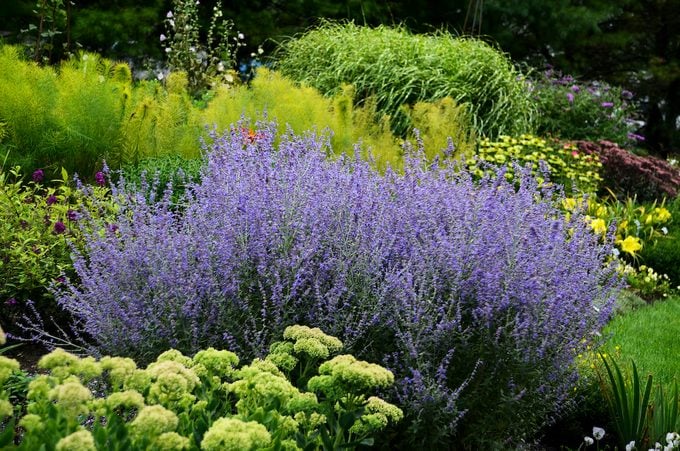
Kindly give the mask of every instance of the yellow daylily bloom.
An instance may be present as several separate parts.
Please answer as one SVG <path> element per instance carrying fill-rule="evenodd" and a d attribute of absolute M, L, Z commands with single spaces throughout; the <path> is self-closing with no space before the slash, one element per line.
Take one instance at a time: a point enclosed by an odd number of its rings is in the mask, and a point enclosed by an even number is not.
<path fill-rule="evenodd" d="M 628 236 L 624 240 L 620 240 L 617 242 L 623 251 L 632 255 L 635 255 L 638 250 L 642 249 L 642 245 L 641 241 L 638 237 Z"/>
<path fill-rule="evenodd" d="M 600 218 L 596 218 L 591 221 L 590 224 L 591 227 L 596 234 L 604 235 L 606 233 L 607 229 L 607 228 L 606 224 L 604 220 Z"/>
<path fill-rule="evenodd" d="M 658 222 L 665 222 L 670 219 L 672 215 L 671 214 L 666 208 L 662 207 L 655 209 L 655 214 L 656 212 Z"/>

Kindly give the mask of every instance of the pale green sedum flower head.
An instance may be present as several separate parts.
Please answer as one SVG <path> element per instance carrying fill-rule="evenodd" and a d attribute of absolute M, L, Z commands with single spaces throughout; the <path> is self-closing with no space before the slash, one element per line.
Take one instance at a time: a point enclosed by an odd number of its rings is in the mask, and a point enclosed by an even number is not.
<path fill-rule="evenodd" d="M 112 410 L 121 409 L 139 409 L 143 408 L 145 404 L 144 397 L 139 392 L 132 390 L 127 390 L 125 391 L 111 393 L 106 399 L 106 404 L 108 408 Z"/>
<path fill-rule="evenodd" d="M 103 370 L 108 372 L 108 378 L 113 390 L 120 390 L 124 385 L 127 379 L 132 376 L 137 368 L 136 363 L 131 358 L 115 357 L 106 356 L 101 359 L 100 364 Z"/>
<path fill-rule="evenodd" d="M 88 404 L 93 398 L 92 392 L 74 377 L 57 386 L 50 390 L 47 398 L 56 402 L 64 411 L 67 416 L 74 418 L 79 415 L 87 413 L 89 409 Z"/>
<path fill-rule="evenodd" d="M 160 450 L 167 451 L 181 451 L 190 449 L 190 439 L 186 437 L 180 435 L 175 432 L 165 432 L 158 436 L 154 442 L 154 447 Z"/>
<path fill-rule="evenodd" d="M 20 365 L 17 360 L 11 359 L 0 355 L 0 385 L 4 383 L 10 376 L 14 372 L 20 370 Z"/>
<path fill-rule="evenodd" d="M 235 353 L 225 350 L 217 350 L 212 347 L 198 352 L 193 358 L 193 365 L 202 365 L 207 371 L 210 377 L 216 376 L 222 379 L 231 377 L 234 374 L 235 368 L 239 363 L 239 359 Z"/>
<path fill-rule="evenodd" d="M 43 357 L 38 361 L 38 367 L 43 369 L 50 370 L 50 374 L 61 381 L 63 381 L 70 376 L 75 375 L 80 376 L 83 381 L 87 381 L 99 376 L 102 372 L 101 364 L 97 362 L 93 357 L 87 357 L 83 359 L 60 348 L 56 349 Z"/>
<path fill-rule="evenodd" d="M 94 438 L 88 430 L 79 430 L 59 440 L 56 446 L 56 451 L 97 451 L 95 444 Z"/>
<path fill-rule="evenodd" d="M 342 342 L 335 337 L 330 336 L 326 334 L 318 328 L 310 328 L 306 326 L 298 325 L 286 327 L 283 335 L 285 340 L 290 340 L 294 342 L 293 348 L 295 353 L 300 354 L 305 354 L 311 358 L 320 359 L 326 359 L 332 354 L 339 352 L 343 347 Z"/>
<path fill-rule="evenodd" d="M 8 400 L 0 399 L 0 420 L 1 422 L 4 418 L 9 417 L 13 415 L 13 406 Z"/>
<path fill-rule="evenodd" d="M 155 437 L 167 432 L 174 432 L 179 423 L 179 419 L 175 413 L 159 405 L 147 406 L 141 409 L 134 420 L 130 424 L 134 436 L 139 437 L 144 436 L 151 437 Z"/>
<path fill-rule="evenodd" d="M 373 389 L 389 387 L 394 381 L 394 376 L 390 371 L 378 365 L 358 360 L 351 355 L 339 355 L 319 366 L 319 376 L 312 377 L 308 383 L 308 387 L 311 391 L 322 392 L 333 399 L 338 399 L 348 393 L 363 394 Z"/>
<path fill-rule="evenodd" d="M 36 414 L 29 413 L 22 418 L 19 422 L 18 425 L 22 427 L 29 433 L 36 433 L 44 429 L 45 426 L 40 416 Z"/>
<path fill-rule="evenodd" d="M 390 422 L 394 424 L 403 419 L 403 411 L 396 406 L 385 401 L 378 397 L 373 396 L 369 397 L 365 405 L 365 414 L 355 422 L 350 431 L 359 435 L 371 434 L 380 430 L 387 426 Z"/>
<path fill-rule="evenodd" d="M 216 420 L 204 436 L 201 445 L 201 450 L 208 451 L 246 451 L 255 450 L 266 447 L 271 443 L 271 436 L 264 426 L 256 422 L 245 422 L 235 418 L 221 418 Z"/>

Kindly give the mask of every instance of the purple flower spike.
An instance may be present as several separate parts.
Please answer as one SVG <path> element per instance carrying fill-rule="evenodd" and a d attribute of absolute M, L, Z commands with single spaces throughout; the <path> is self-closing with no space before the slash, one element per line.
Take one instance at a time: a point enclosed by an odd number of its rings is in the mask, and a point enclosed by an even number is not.
<path fill-rule="evenodd" d="M 572 85 L 571 90 L 575 93 L 576 93 L 580 92 L 581 88 L 577 85 Z"/>
<path fill-rule="evenodd" d="M 15 298 L 9 298 L 9 299 L 5 301 L 5 305 L 9 307 L 17 306 L 18 302 Z"/>
<path fill-rule="evenodd" d="M 614 106 L 615 105 L 611 102 L 602 102 L 601 105 L 604 108 L 610 108 Z"/>
<path fill-rule="evenodd" d="M 48 206 L 50 206 L 56 203 L 57 203 L 58 200 L 56 196 L 55 195 L 50 195 L 47 199 L 47 201 L 46 202 Z"/>
<path fill-rule="evenodd" d="M 42 169 L 38 169 L 34 171 L 32 175 L 32 178 L 34 182 L 39 183 L 43 181 L 44 179 L 44 172 Z"/>
<path fill-rule="evenodd" d="M 66 227 L 64 223 L 60 221 L 56 221 L 53 228 L 56 234 L 60 234 L 64 232 L 66 229 Z"/>
<path fill-rule="evenodd" d="M 78 216 L 76 211 L 69 209 L 67 212 L 67 219 L 71 221 L 76 221 Z"/>
<path fill-rule="evenodd" d="M 573 103 L 574 101 L 574 95 L 571 93 L 567 93 L 566 96 L 569 103 Z"/>
<path fill-rule="evenodd" d="M 96 183 L 100 186 L 104 186 L 105 184 L 105 177 L 103 172 L 99 171 L 95 174 L 95 179 Z"/>

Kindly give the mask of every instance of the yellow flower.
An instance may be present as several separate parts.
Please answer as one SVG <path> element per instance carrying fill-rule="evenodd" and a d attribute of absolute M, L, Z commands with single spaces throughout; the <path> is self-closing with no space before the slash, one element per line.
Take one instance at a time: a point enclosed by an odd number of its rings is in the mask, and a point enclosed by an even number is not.
<path fill-rule="evenodd" d="M 639 238 L 631 236 L 627 236 L 624 240 L 620 240 L 617 242 L 623 251 L 633 255 L 642 248 L 642 244 Z"/>
<path fill-rule="evenodd" d="M 604 220 L 600 218 L 596 218 L 591 221 L 590 224 L 591 227 L 596 234 L 600 234 L 603 235 L 606 233 L 607 229 L 606 224 Z"/>
<path fill-rule="evenodd" d="M 665 222 L 671 218 L 671 213 L 665 208 L 661 207 L 655 209 L 655 213 L 657 214 L 657 221 L 662 223 Z"/>
<path fill-rule="evenodd" d="M 563 199 L 563 204 L 564 208 L 568 211 L 572 211 L 576 208 L 577 203 L 576 199 L 570 197 L 568 198 Z"/>

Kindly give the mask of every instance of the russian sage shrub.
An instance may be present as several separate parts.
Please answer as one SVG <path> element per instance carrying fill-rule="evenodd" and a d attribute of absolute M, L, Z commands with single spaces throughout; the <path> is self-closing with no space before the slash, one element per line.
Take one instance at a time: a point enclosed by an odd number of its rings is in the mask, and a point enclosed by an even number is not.
<path fill-rule="evenodd" d="M 83 284 L 70 285 L 55 294 L 61 305 L 76 317 L 75 329 L 90 337 L 91 351 L 150 360 L 169 346 L 188 354 L 209 346 L 226 347 L 247 358 L 265 355 L 268 346 L 292 323 L 318 327 L 339 338 L 356 357 L 382 363 L 396 375 L 395 387 L 389 395 L 403 406 L 408 424 L 400 438 L 431 448 L 446 440 L 473 446 L 483 439 L 509 444 L 527 439 L 564 407 L 575 376 L 574 359 L 608 318 L 619 283 L 615 271 L 604 263 L 612 248 L 602 244 L 576 212 L 568 221 L 550 199 L 556 193 L 542 192 L 527 171 L 514 187 L 501 174 L 476 182 L 458 167 L 426 164 L 414 149 L 402 172 L 377 173 L 363 159 L 327 158 L 332 152 L 324 138 L 288 135 L 274 148 L 275 125 L 268 125 L 244 137 L 238 125 L 224 136 L 213 136 L 199 183 L 188 189 L 181 206 L 167 192 L 153 203 L 143 191 L 126 191 L 123 185 L 113 188 L 115 199 L 122 199 L 116 226 L 88 236 L 85 252 L 75 255 L 74 266 Z"/>

